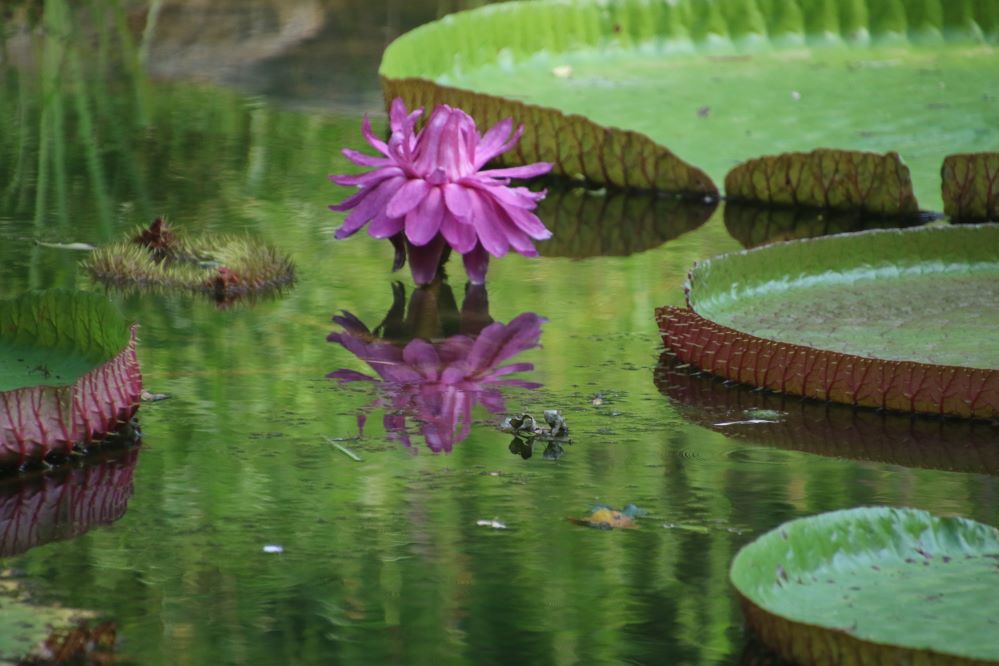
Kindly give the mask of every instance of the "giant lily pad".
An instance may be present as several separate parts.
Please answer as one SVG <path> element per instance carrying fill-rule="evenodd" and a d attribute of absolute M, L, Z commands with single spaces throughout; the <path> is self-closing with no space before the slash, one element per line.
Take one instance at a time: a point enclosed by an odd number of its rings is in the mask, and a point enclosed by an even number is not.
<path fill-rule="evenodd" d="M 56 453 L 68 453 L 73 446 L 106 436 L 131 418 L 138 406 L 141 389 L 141 375 L 135 351 L 135 331 L 107 299 L 97 294 L 54 290 L 45 292 L 31 292 L 12 300 L 0 301 L 0 465 L 20 464 Z"/>
<path fill-rule="evenodd" d="M 999 529 L 961 518 L 939 518 L 921 510 L 888 508 L 861 508 L 834 512 L 788 522 L 743 548 L 733 561 L 729 576 L 739 595 L 748 624 L 767 646 L 796 663 L 821 664 L 899 663 L 916 664 L 984 664 L 999 662 L 999 648 L 995 623 L 999 613 L 999 597 L 995 594 L 999 557 Z"/>
<path fill-rule="evenodd" d="M 915 191 L 924 206 L 939 208 L 939 168 L 945 154 L 999 142 L 999 130 L 987 120 L 995 110 L 994 77 L 999 15 L 991 3 L 941 0 L 758 2 L 742 0 L 580 0 L 502 3 L 448 16 L 404 35 L 387 47 L 380 69 L 386 98 L 401 96 L 410 106 L 448 103 L 464 107 L 483 125 L 510 115 L 527 126 L 523 140 L 506 158 L 512 161 L 550 160 L 559 172 L 609 184 L 711 194 L 714 189 L 708 176 L 719 182 L 734 163 L 762 155 L 827 148 L 899 153 L 912 170 Z"/>
<path fill-rule="evenodd" d="M 993 343 L 999 322 L 999 225 L 969 225 L 874 231 L 778 244 L 700 262 L 690 271 L 687 308 L 662 308 L 657 313 L 665 345 L 684 362 L 727 379 L 782 392 L 857 405 L 917 412 L 991 418 L 999 417 L 999 348 Z"/>

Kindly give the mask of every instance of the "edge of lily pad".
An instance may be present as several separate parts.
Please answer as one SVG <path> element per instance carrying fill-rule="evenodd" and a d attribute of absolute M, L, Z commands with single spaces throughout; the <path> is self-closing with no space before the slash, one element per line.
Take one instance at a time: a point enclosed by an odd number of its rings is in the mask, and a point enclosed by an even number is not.
<path fill-rule="evenodd" d="M 573 178 L 581 177 L 588 181 L 628 189 L 646 189 L 697 197 L 717 198 L 719 193 L 716 186 L 704 171 L 685 162 L 668 149 L 636 131 L 601 126 L 581 115 L 567 114 L 555 109 L 449 86 L 440 85 L 423 78 L 392 78 L 382 75 L 381 79 L 387 108 L 396 97 L 402 98 L 408 108 L 422 107 L 431 109 L 441 104 L 449 104 L 467 112 L 481 129 L 489 127 L 506 118 L 513 118 L 515 124 L 524 124 L 524 133 L 515 148 L 495 160 L 501 164 L 552 163 L 554 173 Z"/>
<path fill-rule="evenodd" d="M 796 663 L 821 664 L 860 663 L 891 663 L 930 664 L 948 666 L 987 666 L 995 662 L 930 649 L 869 641 L 851 635 L 848 629 L 838 629 L 790 619 L 769 611 L 758 604 L 736 582 L 736 569 L 748 550 L 768 539 L 787 538 L 787 530 L 795 523 L 820 519 L 828 521 L 864 512 L 879 514 L 901 513 L 934 521 L 944 520 L 924 510 L 892 507 L 856 507 L 787 521 L 759 537 L 738 551 L 730 566 L 729 580 L 737 595 L 747 624 L 761 641 L 784 658 Z M 994 527 L 962 518 L 951 519 L 996 532 Z"/>
<path fill-rule="evenodd" d="M 993 370 L 869 358 L 757 337 L 716 323 L 703 317 L 688 307 L 665 306 L 655 310 L 664 346 L 682 362 L 727 379 L 752 386 L 794 395 L 862 407 L 980 419 L 999 419 L 999 371 Z"/>

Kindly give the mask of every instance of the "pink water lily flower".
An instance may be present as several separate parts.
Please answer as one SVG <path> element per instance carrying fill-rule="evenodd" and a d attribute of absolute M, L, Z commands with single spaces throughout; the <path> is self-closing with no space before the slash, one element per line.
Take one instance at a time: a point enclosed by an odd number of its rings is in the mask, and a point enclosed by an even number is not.
<path fill-rule="evenodd" d="M 338 239 L 349 237 L 368 223 L 368 233 L 376 238 L 404 240 L 415 282 L 428 285 L 437 274 L 448 247 L 463 255 L 466 271 L 472 283 L 483 284 L 490 255 L 502 257 L 511 249 L 525 256 L 538 256 L 533 241 L 548 239 L 552 234 L 532 211 L 546 194 L 510 185 L 510 178 L 532 178 L 549 172 L 552 164 L 540 163 L 508 168 L 482 169 L 491 160 L 514 147 L 522 134 L 523 125 L 514 132 L 512 119 L 503 120 L 480 136 L 473 119 L 466 112 L 443 104 L 434 109 L 422 130 L 415 129 L 424 109 L 408 113 L 401 98 L 394 99 L 390 111 L 391 137 L 386 144 L 373 134 L 370 122 L 366 117 L 361 130 L 370 146 L 382 154 L 376 157 L 345 148 L 342 153 L 355 164 L 374 169 L 357 175 L 334 175 L 329 178 L 339 185 L 360 187 L 359 191 L 330 209 L 337 211 L 351 211 L 335 235 Z"/>

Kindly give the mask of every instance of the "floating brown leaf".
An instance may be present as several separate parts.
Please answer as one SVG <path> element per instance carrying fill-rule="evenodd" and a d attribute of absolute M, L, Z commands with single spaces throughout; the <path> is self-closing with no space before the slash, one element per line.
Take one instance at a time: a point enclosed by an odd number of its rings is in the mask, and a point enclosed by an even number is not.
<path fill-rule="evenodd" d="M 909 216 L 918 213 L 918 205 L 912 189 L 909 171 L 895 152 L 883 154 L 831 149 L 818 149 L 808 153 L 794 152 L 751 159 L 737 166 L 728 173 L 725 180 L 726 194 L 733 199 L 788 206 L 806 206 L 839 210 L 851 210 L 891 216 Z"/>
<path fill-rule="evenodd" d="M 955 221 L 974 221 L 999 220 L 999 152 L 957 154 L 946 157 L 941 171 L 942 183 L 942 192 L 945 214 Z"/>

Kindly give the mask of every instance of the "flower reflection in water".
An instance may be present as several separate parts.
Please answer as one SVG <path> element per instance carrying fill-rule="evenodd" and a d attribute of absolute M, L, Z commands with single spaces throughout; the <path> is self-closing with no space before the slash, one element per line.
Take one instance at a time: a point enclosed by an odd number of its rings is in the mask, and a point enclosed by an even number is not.
<path fill-rule="evenodd" d="M 339 344 L 370 365 L 377 377 L 346 369 L 331 372 L 327 377 L 343 382 L 370 381 L 380 383 L 381 396 L 358 415 L 359 428 L 363 428 L 367 411 L 380 407 L 385 409 L 384 426 L 389 438 L 412 448 L 407 418 L 415 419 L 429 448 L 435 452 L 447 452 L 470 435 L 473 408 L 479 403 L 493 413 L 505 412 L 505 403 L 500 388 L 506 386 L 534 389 L 541 385 L 509 375 L 534 370 L 531 363 L 506 363 L 523 351 L 538 347 L 544 318 L 534 313 L 523 313 L 508 323 L 493 322 L 488 313 L 488 300 L 484 285 L 468 284 L 460 313 L 449 286 L 437 279 L 432 285 L 415 290 L 405 313 L 405 293 L 401 284 L 394 285 L 394 303 L 384 321 L 372 331 L 351 313 L 344 312 L 332 319 L 344 330 L 331 333 L 326 340 Z"/>

